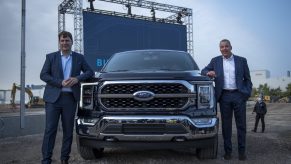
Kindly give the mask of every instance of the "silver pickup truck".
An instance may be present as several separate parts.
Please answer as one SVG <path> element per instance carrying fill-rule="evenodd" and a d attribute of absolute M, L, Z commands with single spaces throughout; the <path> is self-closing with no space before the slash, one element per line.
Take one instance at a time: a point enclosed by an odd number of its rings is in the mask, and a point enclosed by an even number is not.
<path fill-rule="evenodd" d="M 173 149 L 180 148 L 196 148 L 198 158 L 202 159 L 217 158 L 218 132 L 218 122 L 216 105 L 214 95 L 213 81 L 207 77 L 200 75 L 198 66 L 190 55 L 186 52 L 169 50 L 138 50 L 118 53 L 113 55 L 101 71 L 95 78 L 88 82 L 81 84 L 81 98 L 78 109 L 76 121 L 77 145 L 81 156 L 85 159 L 94 159 L 102 156 L 104 148 L 120 147 L 127 148 L 131 147 L 144 148 L 155 148 L 160 149 L 169 148 Z"/>

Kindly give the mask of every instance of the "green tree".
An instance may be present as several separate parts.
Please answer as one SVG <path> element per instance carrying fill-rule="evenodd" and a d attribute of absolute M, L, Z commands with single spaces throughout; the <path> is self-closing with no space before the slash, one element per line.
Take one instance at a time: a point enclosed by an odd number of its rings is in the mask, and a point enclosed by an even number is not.
<path fill-rule="evenodd" d="M 270 88 L 267 84 L 266 82 L 264 85 L 260 84 L 258 88 L 258 92 L 263 94 L 264 95 L 270 95 Z"/>
<path fill-rule="evenodd" d="M 289 83 L 286 88 L 286 92 L 285 95 L 287 96 L 291 96 L 291 83 Z"/>
<path fill-rule="evenodd" d="M 251 98 L 252 97 L 256 97 L 254 96 L 258 95 L 258 90 L 256 88 L 252 88 Z"/>
<path fill-rule="evenodd" d="M 269 92 L 270 94 L 270 96 L 279 96 L 279 98 L 282 94 L 282 91 L 279 86 L 278 88 L 274 89 L 273 88 L 269 90 L 271 91 Z"/>

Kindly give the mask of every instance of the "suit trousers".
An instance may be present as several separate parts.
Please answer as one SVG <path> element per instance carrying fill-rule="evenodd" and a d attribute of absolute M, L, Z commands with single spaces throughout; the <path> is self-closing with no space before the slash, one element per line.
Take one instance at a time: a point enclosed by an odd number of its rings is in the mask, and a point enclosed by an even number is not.
<path fill-rule="evenodd" d="M 266 131 L 265 130 L 265 123 L 264 118 L 265 114 L 257 113 L 256 116 L 255 124 L 254 131 L 257 131 L 257 127 L 260 119 L 261 119 L 262 127 L 262 132 Z"/>
<path fill-rule="evenodd" d="M 245 153 L 246 133 L 246 102 L 244 98 L 243 94 L 237 91 L 230 92 L 226 91 L 223 91 L 219 102 L 220 106 L 221 117 L 222 123 L 222 133 L 224 141 L 224 147 L 225 153 L 231 153 L 232 151 L 232 140 L 231 142 L 232 134 L 232 122 L 233 112 L 234 114 L 237 131 L 238 149 L 239 154 L 243 154 Z"/>
<path fill-rule="evenodd" d="M 46 103 L 45 111 L 46 113 L 45 131 L 43 140 L 42 149 L 42 153 L 43 157 L 42 164 L 49 164 L 51 163 L 51 159 L 53 152 L 57 131 L 59 119 L 61 117 L 63 133 L 63 135 L 61 153 L 61 160 L 67 160 L 69 159 L 69 155 L 71 151 L 71 146 L 73 138 L 74 120 L 77 104 L 72 93 L 68 92 L 62 92 L 61 94 L 55 103 Z"/>

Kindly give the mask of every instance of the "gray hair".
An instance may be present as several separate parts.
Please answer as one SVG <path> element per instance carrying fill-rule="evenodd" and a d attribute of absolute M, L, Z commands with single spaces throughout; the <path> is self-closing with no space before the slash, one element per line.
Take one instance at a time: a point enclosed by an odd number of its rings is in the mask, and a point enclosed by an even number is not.
<path fill-rule="evenodd" d="M 231 42 L 227 39 L 223 39 L 220 41 L 220 43 L 225 42 L 227 42 L 232 48 Z"/>

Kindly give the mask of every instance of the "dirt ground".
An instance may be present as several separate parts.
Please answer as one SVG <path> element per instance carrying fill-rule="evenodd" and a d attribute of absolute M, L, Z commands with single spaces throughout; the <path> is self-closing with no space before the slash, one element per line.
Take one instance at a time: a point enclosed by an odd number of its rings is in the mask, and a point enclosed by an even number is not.
<path fill-rule="evenodd" d="M 221 130 L 219 136 L 219 146 L 217 159 L 211 160 L 200 160 L 196 158 L 195 150 L 145 150 L 119 149 L 106 149 L 103 158 L 91 161 L 86 161 L 81 158 L 77 150 L 75 140 L 73 144 L 70 163 L 76 164 L 95 163 L 144 163 L 149 164 L 165 163 L 169 164 L 174 163 L 193 163 L 218 164 L 227 163 L 274 164 L 291 164 L 291 104 L 268 104 L 268 112 L 265 119 L 266 121 L 266 129 L 265 133 L 253 133 L 251 130 L 254 126 L 255 114 L 252 114 L 252 105 L 247 111 L 247 161 L 238 161 L 236 134 L 235 129 L 233 132 L 233 158 L 229 161 L 225 161 L 222 159 L 223 151 L 223 146 Z M 40 163 L 41 157 L 41 152 L 42 134 L 34 135 L 22 137 L 0 139 L 0 163 L 7 164 L 13 163 L 14 164 L 35 164 Z M 61 139 L 62 134 L 59 132 L 56 143 L 53 159 L 53 163 L 59 163 Z M 261 128 L 260 123 L 258 130 L 260 132 Z"/>

